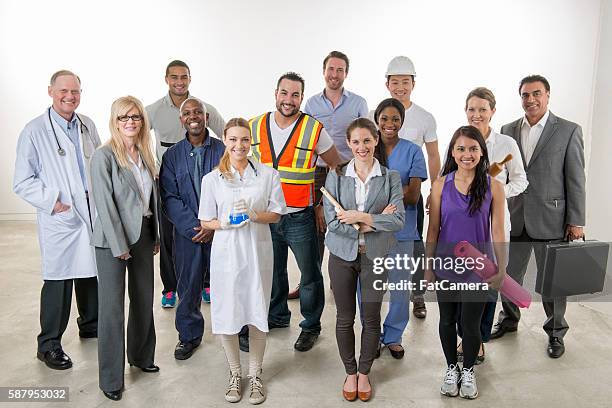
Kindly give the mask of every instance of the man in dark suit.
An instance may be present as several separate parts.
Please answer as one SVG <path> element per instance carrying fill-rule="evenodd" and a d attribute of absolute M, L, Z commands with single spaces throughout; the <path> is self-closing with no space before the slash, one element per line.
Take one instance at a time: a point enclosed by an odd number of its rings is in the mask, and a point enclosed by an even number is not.
<path fill-rule="evenodd" d="M 544 267 L 545 245 L 550 242 L 557 242 L 564 239 L 573 240 L 583 237 L 583 229 L 585 222 L 585 193 L 584 148 L 581 126 L 558 117 L 548 110 L 550 86 L 546 78 L 539 75 L 530 75 L 521 80 L 519 89 L 525 116 L 502 127 L 501 133 L 512 136 L 518 143 L 529 183 L 528 188 L 518 196 L 509 199 L 509 208 L 511 215 L 511 238 L 509 262 L 506 272 L 522 285 L 532 250 L 535 254 L 538 272 Z M 552 358 L 559 358 L 565 351 L 563 338 L 569 327 L 564 317 L 566 306 L 566 298 L 543 298 L 542 301 L 547 317 L 543 327 L 549 338 L 547 353 Z M 501 338 L 505 333 L 516 331 L 520 317 L 520 312 L 517 306 L 502 296 L 503 307 L 490 339 Z"/>

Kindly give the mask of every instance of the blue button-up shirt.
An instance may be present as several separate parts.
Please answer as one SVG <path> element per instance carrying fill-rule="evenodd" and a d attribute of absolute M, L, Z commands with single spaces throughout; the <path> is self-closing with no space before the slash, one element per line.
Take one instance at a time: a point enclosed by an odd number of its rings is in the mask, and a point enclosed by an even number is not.
<path fill-rule="evenodd" d="M 326 96 L 324 91 L 313 96 L 308 99 L 304 108 L 304 112 L 312 116 L 316 119 L 321 122 L 331 137 L 340 156 L 343 161 L 349 161 L 352 157 L 352 153 L 346 141 L 346 131 L 350 123 L 354 120 L 360 117 L 367 117 L 368 109 L 366 100 L 362 97 L 343 88 L 343 94 L 338 104 L 335 108 Z M 319 166 L 326 166 L 323 160 L 319 157 L 317 164 Z"/>
<path fill-rule="evenodd" d="M 78 127 L 79 123 L 77 116 L 73 113 L 71 120 L 69 122 L 61 116 L 52 108 L 50 110 L 54 122 L 61 128 L 71 141 L 75 148 L 80 175 L 85 192 L 88 191 L 87 182 L 83 157 Z"/>

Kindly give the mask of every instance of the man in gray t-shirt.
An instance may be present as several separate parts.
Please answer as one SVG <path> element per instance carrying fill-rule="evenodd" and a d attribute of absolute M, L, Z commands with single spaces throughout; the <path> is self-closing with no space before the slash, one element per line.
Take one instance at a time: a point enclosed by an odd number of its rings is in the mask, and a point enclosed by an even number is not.
<path fill-rule="evenodd" d="M 180 121 L 180 114 L 179 109 L 184 100 L 190 97 L 189 90 L 191 79 L 189 67 L 184 61 L 174 60 L 168 64 L 166 70 L 165 81 L 168 85 L 168 93 L 156 102 L 146 107 L 146 111 L 156 138 L 156 151 L 158 170 L 162 160 L 163 155 L 168 148 L 185 138 L 185 131 Z M 173 259 L 173 225 L 160 210 L 160 237 L 161 241 L 160 258 L 160 274 L 163 284 L 161 307 L 174 307 L 176 303 L 176 278 Z M 215 107 L 202 101 L 207 111 L 207 119 L 208 127 L 215 133 L 218 138 L 222 138 L 225 122 Z M 204 291 L 201 295 L 205 301 L 209 301 L 208 278 L 207 275 L 204 279 Z"/>

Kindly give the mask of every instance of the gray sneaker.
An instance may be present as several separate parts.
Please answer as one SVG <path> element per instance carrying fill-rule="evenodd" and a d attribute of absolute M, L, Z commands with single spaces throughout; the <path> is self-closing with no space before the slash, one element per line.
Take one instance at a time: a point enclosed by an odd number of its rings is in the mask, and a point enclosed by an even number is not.
<path fill-rule="evenodd" d="M 239 402 L 241 399 L 241 377 L 240 373 L 230 373 L 230 377 L 228 386 L 226 391 L 225 398 L 226 401 L 233 403 Z"/>
<path fill-rule="evenodd" d="M 266 396 L 264 388 L 263 383 L 259 375 L 257 376 L 249 376 L 250 383 L 249 384 L 250 395 L 249 398 L 249 403 L 254 404 L 254 405 L 263 403 L 266 399 Z"/>
<path fill-rule="evenodd" d="M 459 368 L 456 364 L 452 364 L 447 367 L 443 382 L 440 388 L 440 393 L 447 396 L 451 397 L 455 397 L 458 395 L 459 391 L 458 385 L 459 381 Z"/>
<path fill-rule="evenodd" d="M 460 396 L 466 399 L 474 399 L 478 397 L 478 392 L 475 375 L 473 368 L 472 366 L 470 369 L 463 368 L 461 375 L 461 379 Z"/>

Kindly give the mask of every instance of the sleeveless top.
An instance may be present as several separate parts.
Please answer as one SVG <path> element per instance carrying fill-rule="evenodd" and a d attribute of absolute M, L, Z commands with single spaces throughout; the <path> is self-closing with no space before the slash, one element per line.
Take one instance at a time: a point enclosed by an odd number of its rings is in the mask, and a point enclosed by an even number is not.
<path fill-rule="evenodd" d="M 469 211 L 470 196 L 461 193 L 455 186 L 455 171 L 446 176 L 441 196 L 441 223 L 436 252 L 436 256 L 438 264 L 434 264 L 433 269 L 438 280 L 444 279 L 455 282 L 481 282 L 480 277 L 461 264 L 454 255 L 455 245 L 461 241 L 467 241 L 495 262 L 494 252 L 491 240 L 491 210 L 492 198 L 490 178 L 487 174 L 488 189 L 480 208 L 471 215 Z M 440 265 L 439 258 L 443 258 L 445 262 Z"/>

